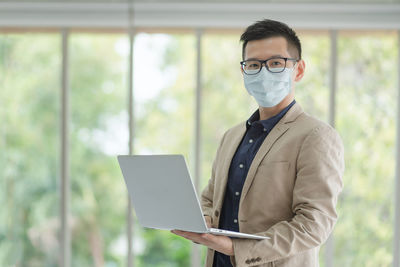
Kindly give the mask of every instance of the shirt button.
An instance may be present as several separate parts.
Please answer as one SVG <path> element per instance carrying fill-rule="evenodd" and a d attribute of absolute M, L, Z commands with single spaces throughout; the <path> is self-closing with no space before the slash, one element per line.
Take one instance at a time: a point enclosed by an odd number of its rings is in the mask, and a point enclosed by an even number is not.
<path fill-rule="evenodd" d="M 239 192 L 235 192 L 235 195 L 238 196 L 241 194 Z"/>
<path fill-rule="evenodd" d="M 236 219 L 234 219 L 234 223 L 237 223 L 239 221 Z"/>
<path fill-rule="evenodd" d="M 239 168 L 243 169 L 242 168 L 245 166 L 243 164 L 239 164 Z"/>
<path fill-rule="evenodd" d="M 253 143 L 253 139 L 251 139 L 250 138 L 249 143 Z"/>

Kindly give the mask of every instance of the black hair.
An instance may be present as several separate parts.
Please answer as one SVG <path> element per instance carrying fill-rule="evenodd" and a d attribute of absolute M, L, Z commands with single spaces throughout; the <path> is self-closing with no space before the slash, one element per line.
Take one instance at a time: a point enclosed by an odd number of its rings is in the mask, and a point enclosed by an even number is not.
<path fill-rule="evenodd" d="M 241 36 L 239 40 L 243 42 L 242 51 L 242 57 L 244 61 L 245 49 L 249 41 L 258 40 L 273 37 L 283 37 L 286 39 L 288 47 L 288 51 L 291 55 L 293 57 L 297 59 L 301 59 L 301 44 L 299 39 L 294 30 L 293 30 L 287 25 L 281 22 L 273 20 L 265 19 L 253 24 L 249 26 Z"/>

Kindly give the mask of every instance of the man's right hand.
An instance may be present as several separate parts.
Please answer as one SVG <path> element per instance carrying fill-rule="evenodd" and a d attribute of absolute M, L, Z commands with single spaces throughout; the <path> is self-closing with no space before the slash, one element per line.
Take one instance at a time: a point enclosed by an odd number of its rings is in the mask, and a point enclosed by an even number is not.
<path fill-rule="evenodd" d="M 208 228 L 211 228 L 212 227 L 211 218 L 210 216 L 204 216 L 205 218 L 206 223 Z"/>

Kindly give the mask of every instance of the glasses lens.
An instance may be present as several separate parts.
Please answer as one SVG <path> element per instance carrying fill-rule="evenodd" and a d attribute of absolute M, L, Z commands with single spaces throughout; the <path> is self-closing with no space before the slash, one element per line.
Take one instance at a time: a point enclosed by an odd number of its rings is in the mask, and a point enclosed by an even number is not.
<path fill-rule="evenodd" d="M 270 72 L 276 73 L 281 72 L 283 71 L 286 66 L 286 60 L 281 58 L 272 58 L 274 59 L 269 59 L 266 64 Z"/>
<path fill-rule="evenodd" d="M 261 63 L 257 61 L 253 61 L 252 60 L 248 61 L 245 61 L 243 65 L 243 69 L 246 74 L 250 74 L 249 75 L 258 73 L 261 67 Z"/>

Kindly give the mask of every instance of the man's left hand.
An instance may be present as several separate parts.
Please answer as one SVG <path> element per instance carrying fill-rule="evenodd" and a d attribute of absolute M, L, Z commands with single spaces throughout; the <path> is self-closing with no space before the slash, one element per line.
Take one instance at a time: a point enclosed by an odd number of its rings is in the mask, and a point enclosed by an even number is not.
<path fill-rule="evenodd" d="M 196 243 L 198 243 L 206 246 L 219 252 L 229 256 L 233 256 L 234 254 L 233 243 L 231 239 L 231 238 L 224 236 L 219 236 L 211 234 L 203 233 L 196 233 L 177 230 L 172 230 L 171 232 L 175 234 L 183 237 Z"/>

